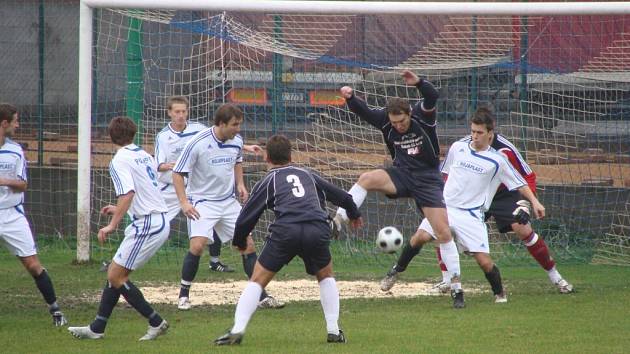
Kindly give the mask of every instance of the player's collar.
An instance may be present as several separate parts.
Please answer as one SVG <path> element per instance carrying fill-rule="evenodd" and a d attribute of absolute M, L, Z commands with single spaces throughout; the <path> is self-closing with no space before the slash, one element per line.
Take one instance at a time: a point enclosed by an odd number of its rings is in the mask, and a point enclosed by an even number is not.
<path fill-rule="evenodd" d="M 142 148 L 138 146 L 133 143 L 122 147 L 123 148 L 127 150 L 134 151 L 140 151 L 141 149 Z"/>
<path fill-rule="evenodd" d="M 174 129 L 173 128 L 171 124 L 173 123 L 171 122 L 169 122 L 168 125 L 169 130 L 175 134 L 180 135 L 178 134 L 184 133 L 186 129 L 188 126 L 188 122 L 186 122 L 186 124 L 182 130 L 181 131 L 177 131 Z"/>
<path fill-rule="evenodd" d="M 492 148 L 489 144 L 488 147 L 484 150 L 479 150 L 474 149 L 473 145 L 473 141 L 471 140 L 468 144 L 469 149 L 473 152 L 476 153 L 488 151 L 490 151 L 490 149 Z"/>

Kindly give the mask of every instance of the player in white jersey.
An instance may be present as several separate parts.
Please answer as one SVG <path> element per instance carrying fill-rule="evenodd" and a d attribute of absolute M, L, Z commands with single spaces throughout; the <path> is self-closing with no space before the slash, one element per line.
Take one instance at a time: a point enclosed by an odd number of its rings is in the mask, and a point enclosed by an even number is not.
<path fill-rule="evenodd" d="M 207 128 L 204 124 L 196 122 L 188 122 L 189 106 L 189 102 L 187 98 L 182 96 L 173 96 L 168 98 L 167 103 L 167 114 L 172 121 L 157 134 L 155 141 L 155 158 L 158 164 L 158 179 L 160 190 L 168 208 L 167 220 L 172 220 L 180 212 L 181 208 L 172 181 L 172 170 L 184 147 L 198 132 Z M 221 272 L 234 272 L 232 268 L 222 263 L 219 258 L 221 251 L 221 242 L 215 232 L 213 236 L 213 242 L 208 245 L 210 256 L 209 269 Z M 256 145 L 244 145 L 242 150 L 255 153 L 261 153 L 262 149 Z"/>
<path fill-rule="evenodd" d="M 110 173 L 117 197 L 117 205 L 107 205 L 100 210 L 102 214 L 112 215 L 110 223 L 98 231 L 98 241 L 103 243 L 110 233 L 114 232 L 126 213 L 133 221 L 125 228 L 125 236 L 108 268 L 108 281 L 103 291 L 96 319 L 89 326 L 68 328 L 71 334 L 78 338 L 93 339 L 103 338 L 107 322 L 121 294 L 129 304 L 148 320 L 149 324 L 147 332 L 140 340 L 153 340 L 167 331 L 169 325 L 148 303 L 141 292 L 129 279 L 130 273 L 142 266 L 155 254 L 168 238 L 170 228 L 166 215 L 167 209 L 158 187 L 156 163 L 153 157 L 132 142 L 137 129 L 134 122 L 126 117 L 116 117 L 109 123 L 108 130 L 111 139 L 119 148 L 110 164 Z"/>
<path fill-rule="evenodd" d="M 451 146 L 441 168 L 442 173 L 447 176 L 444 192 L 450 226 L 453 230 L 461 250 L 473 256 L 483 271 L 492 288 L 497 303 L 507 302 L 507 297 L 503 289 L 500 273 L 489 254 L 488 235 L 483 213 L 488 210 L 499 185 L 503 184 L 510 190 L 517 190 L 531 202 L 532 210 L 538 219 L 545 216 L 545 208 L 538 200 L 528 186 L 526 182 L 503 155 L 491 147 L 494 131 L 494 119 L 484 108 L 475 112 L 471 119 L 471 139 L 462 139 Z M 423 244 L 435 238 L 435 233 L 425 218 L 412 238 Z"/>
<path fill-rule="evenodd" d="M 56 294 L 51 280 L 46 270 L 41 264 L 37 255 L 36 246 L 25 213 L 23 205 L 25 192 L 27 188 L 27 163 L 22 148 L 10 138 L 19 126 L 17 109 L 12 104 L 0 103 L 0 238 L 5 244 L 11 253 L 18 257 L 24 267 L 34 279 L 37 287 L 47 304 L 55 326 L 64 326 L 67 322 L 56 301 Z"/>
<path fill-rule="evenodd" d="M 212 239 L 212 234 L 214 230 L 221 242 L 225 243 L 232 239 L 236 220 L 242 207 L 235 196 L 235 184 L 238 196 L 243 202 L 247 200 L 248 194 L 243 178 L 242 158 L 243 140 L 238 134 L 243 120 L 243 113 L 236 105 L 224 104 L 215 111 L 213 126 L 198 133 L 188 142 L 173 168 L 173 183 L 183 212 L 189 219 L 190 248 L 183 262 L 181 284 L 178 305 L 179 310 L 190 310 L 189 290 L 199 266 L 199 260 L 207 242 Z M 248 248 L 241 253 L 245 272 L 250 279 L 257 257 L 252 238 L 248 236 Z M 264 291 L 260 298 L 259 306 L 276 308 L 284 306 Z M 185 177 L 189 178 L 186 186 Z"/>

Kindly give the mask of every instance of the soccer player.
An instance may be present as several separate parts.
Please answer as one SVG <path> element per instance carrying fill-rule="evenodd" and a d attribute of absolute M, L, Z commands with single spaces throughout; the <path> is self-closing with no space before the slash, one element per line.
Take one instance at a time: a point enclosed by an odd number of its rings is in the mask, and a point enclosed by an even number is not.
<path fill-rule="evenodd" d="M 542 218 L 545 214 L 544 206 L 539 202 L 523 178 L 514 168 L 503 155 L 490 146 L 493 138 L 495 120 L 493 116 L 486 108 L 479 108 L 471 118 L 471 136 L 457 141 L 450 147 L 449 152 L 440 169 L 447 177 L 444 193 L 450 223 L 463 250 L 474 257 L 492 288 L 496 303 L 507 303 L 507 296 L 503 288 L 500 272 L 490 256 L 487 230 L 483 213 L 488 210 L 498 187 L 502 184 L 511 191 L 518 191 L 530 202 L 536 218 Z M 418 232 L 411 238 L 417 240 L 429 240 L 436 235 L 426 219 L 421 222 Z"/>
<path fill-rule="evenodd" d="M 48 273 L 39 260 L 33 236 L 24 211 L 24 193 L 27 188 L 27 163 L 21 146 L 10 139 L 19 125 L 19 119 L 17 109 L 12 104 L 0 103 L 0 221 L 0 240 L 4 241 L 8 250 L 18 258 L 24 267 L 34 279 L 37 287 L 47 304 L 55 326 L 62 326 L 68 323 L 58 304 L 54 288 Z"/>
<path fill-rule="evenodd" d="M 495 195 L 489 208 L 485 213 L 485 220 L 493 217 L 500 233 L 514 232 L 525 245 L 531 255 L 547 273 L 550 281 L 556 286 L 560 293 L 565 294 L 573 292 L 573 286 L 564 279 L 558 271 L 554 261 L 545 242 L 533 229 L 529 220 L 529 207 L 526 201 L 522 200 L 520 193 L 516 191 L 510 191 L 502 184 Z M 536 194 L 536 175 L 525 161 L 516 147 L 506 138 L 495 132 L 492 138 L 491 147 L 505 155 L 510 163 L 526 181 L 531 191 Z M 479 108 L 476 114 L 492 115 L 491 111 L 486 108 Z M 437 285 L 445 288 L 448 284 L 448 276 L 444 276 L 442 284 Z M 447 272 L 446 268 L 440 263 L 443 273 Z M 440 258 L 439 250 L 437 250 L 438 261 Z M 465 138 L 470 141 L 471 137 Z"/>
<path fill-rule="evenodd" d="M 172 121 L 158 133 L 155 140 L 155 158 L 158 164 L 158 178 L 159 186 L 165 201 L 168 209 L 167 218 L 169 222 L 178 215 L 181 209 L 179 201 L 172 182 L 172 170 L 186 143 L 194 137 L 198 132 L 207 128 L 204 124 L 188 121 L 189 109 L 189 102 L 187 98 L 182 96 L 173 96 L 168 98 L 167 103 L 167 113 Z M 208 245 L 210 256 L 209 269 L 214 271 L 223 272 L 233 272 L 234 270 L 220 261 L 221 242 L 215 232 L 213 235 L 213 242 Z M 250 146 L 244 145 L 243 150 L 257 153 L 263 150 L 257 145 Z"/>
<path fill-rule="evenodd" d="M 215 340 L 215 344 L 220 345 L 240 344 L 249 320 L 256 310 L 258 297 L 277 272 L 297 255 L 303 259 L 307 273 L 316 277 L 320 287 L 320 296 L 328 333 L 327 343 L 346 343 L 346 337 L 338 325 L 339 311 L 339 294 L 333 274 L 331 256 L 329 248 L 331 232 L 325 207 L 326 200 L 345 208 L 353 227 L 360 227 L 362 223 L 359 212 L 350 195 L 309 171 L 291 165 L 291 142 L 283 135 L 274 135 L 267 141 L 267 155 L 266 160 L 270 169 L 266 176 L 254 186 L 250 198 L 244 206 L 236 223 L 233 245 L 242 250 L 248 249 L 248 235 L 254 227 L 265 209 L 273 210 L 276 219 L 269 227 L 270 234 L 255 266 L 253 275 L 241 295 L 235 311 L 234 325 L 229 332 Z"/>
<path fill-rule="evenodd" d="M 349 191 L 358 207 L 363 203 L 368 191 L 378 191 L 391 198 L 413 198 L 418 209 L 425 215 L 435 231 L 443 257 L 453 277 L 451 283 L 454 308 L 464 307 L 464 296 L 460 281 L 459 255 L 450 231 L 443 196 L 444 183 L 438 169 L 439 161 L 439 148 L 436 130 L 436 104 L 439 94 L 432 84 L 409 71 L 405 70 L 401 75 L 406 84 L 416 86 L 424 98 L 412 108 L 406 100 L 398 98 L 389 98 L 386 109 L 369 109 L 365 102 L 355 96 L 352 88 L 346 86 L 341 88 L 341 94 L 345 99 L 351 111 L 370 124 L 381 130 L 385 141 L 393 160 L 393 167 L 375 170 L 361 174 L 358 180 Z M 409 262 L 405 261 L 393 266 L 381 283 L 381 289 L 387 292 L 396 281 L 396 274 L 406 269 L 401 265 Z M 413 258 L 420 250 L 420 244 L 406 243 L 400 256 L 404 260 Z M 338 227 L 341 222 L 347 220 L 344 209 L 339 208 L 334 219 Z"/>
<path fill-rule="evenodd" d="M 206 245 L 214 230 L 223 244 L 233 238 L 235 223 L 241 208 L 235 194 L 235 186 L 241 200 L 246 202 L 248 195 L 243 178 L 242 156 L 243 140 L 238 134 L 243 120 L 243 113 L 236 105 L 224 104 L 215 111 L 214 118 L 214 125 L 196 134 L 185 146 L 173 169 L 172 179 L 182 211 L 189 219 L 189 251 L 183 260 L 181 283 L 178 304 L 180 310 L 190 310 L 189 290 L 199 267 L 199 260 Z M 252 273 L 257 257 L 253 241 L 250 246 L 242 252 L 243 265 L 249 280 Z M 285 305 L 263 291 L 260 300 L 260 307 L 279 308 Z M 188 176 L 188 185 L 184 182 Z"/>
<path fill-rule="evenodd" d="M 151 306 L 145 299 L 142 293 L 129 279 L 131 273 L 142 266 L 155 254 L 168 238 L 170 227 L 166 216 L 167 208 L 158 188 L 157 173 L 157 164 L 152 156 L 133 143 L 137 128 L 134 122 L 126 117 L 116 117 L 109 122 L 108 131 L 112 142 L 119 147 L 109 166 L 110 173 L 117 197 L 117 205 L 107 205 L 100 210 L 103 215 L 112 215 L 109 224 L 98 231 L 98 241 L 104 243 L 109 234 L 115 231 L 126 212 L 133 222 L 125 228 L 125 236 L 108 268 L 107 283 L 103 290 L 96 318 L 90 325 L 83 327 L 69 327 L 68 329 L 72 335 L 80 339 L 103 339 L 107 321 L 122 294 L 129 304 L 148 320 L 149 324 L 147 332 L 140 340 L 153 340 L 167 331 L 169 325 Z"/>

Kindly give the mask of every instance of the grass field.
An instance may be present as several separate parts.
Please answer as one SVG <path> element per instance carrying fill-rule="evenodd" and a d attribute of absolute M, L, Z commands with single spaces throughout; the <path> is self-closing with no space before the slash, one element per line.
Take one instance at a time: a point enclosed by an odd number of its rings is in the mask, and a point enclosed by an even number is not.
<path fill-rule="evenodd" d="M 135 353 L 270 352 L 437 353 L 621 353 L 630 351 L 630 325 L 630 268 L 595 265 L 560 265 L 561 273 L 575 285 L 577 293 L 562 296 L 550 285 L 544 272 L 535 265 L 504 265 L 501 269 L 509 296 L 508 304 L 494 305 L 488 292 L 468 297 L 465 310 L 452 310 L 450 297 L 420 297 L 401 299 L 364 299 L 342 300 L 340 322 L 348 337 L 348 343 L 330 345 L 325 342 L 325 326 L 319 302 L 291 302 L 284 309 L 258 311 L 254 316 L 242 345 L 234 348 L 214 347 L 210 342 L 231 326 L 235 305 L 194 307 L 190 312 L 178 312 L 174 306 L 158 304 L 155 308 L 172 324 L 168 334 L 154 342 L 137 342 L 146 330 L 146 321 L 132 309 L 119 305 L 110 319 L 105 338 L 99 341 L 76 340 L 64 329 L 55 329 L 32 279 L 12 255 L 0 248 L 0 353 Z M 87 300 L 87 295 L 98 295 L 105 281 L 105 273 L 98 272 L 99 264 L 77 266 L 72 264 L 73 251 L 54 249 L 40 250 L 40 258 L 50 273 L 58 294 L 59 301 L 72 325 L 86 325 L 94 318 L 98 304 Z M 152 262 L 132 275 L 134 282 L 140 286 L 158 283 L 179 281 L 180 265 Z M 386 269 L 377 265 L 336 265 L 336 275 L 339 280 L 379 280 Z M 464 286 L 478 286 L 487 291 L 485 279 L 478 268 L 466 264 L 463 270 Z M 438 272 L 434 267 L 424 266 L 408 270 L 403 277 L 403 281 L 424 281 L 436 277 Z M 295 261 L 278 275 L 277 280 L 304 278 L 302 265 Z M 201 267 L 197 276 L 199 282 L 223 281 L 228 278 Z"/>

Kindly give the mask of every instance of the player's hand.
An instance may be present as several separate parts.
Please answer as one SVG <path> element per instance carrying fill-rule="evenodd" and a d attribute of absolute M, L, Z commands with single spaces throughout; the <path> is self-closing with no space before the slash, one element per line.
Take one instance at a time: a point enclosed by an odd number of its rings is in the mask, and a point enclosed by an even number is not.
<path fill-rule="evenodd" d="M 520 200 L 516 202 L 517 207 L 512 213 L 515 221 L 520 224 L 525 225 L 529 223 L 531 219 L 531 203 L 527 200 Z"/>
<path fill-rule="evenodd" d="M 532 208 L 534 212 L 534 214 L 537 219 L 541 219 L 545 217 L 545 207 L 537 200 L 532 203 Z"/>
<path fill-rule="evenodd" d="M 243 204 L 244 203 L 248 200 L 249 194 L 245 185 L 240 184 L 242 185 L 237 185 L 237 189 L 239 196 L 239 198 Z"/>
<path fill-rule="evenodd" d="M 412 72 L 408 70 L 404 70 L 401 72 L 401 76 L 406 84 L 410 86 L 415 86 L 420 80 L 418 76 Z"/>
<path fill-rule="evenodd" d="M 98 232 L 98 236 L 97 237 L 100 244 L 103 245 L 107 238 L 108 234 L 112 233 L 115 229 L 116 228 L 110 225 L 107 225 L 99 230 Z"/>
<path fill-rule="evenodd" d="M 340 93 L 341 95 L 344 99 L 348 99 L 352 98 L 353 94 L 353 90 L 352 88 L 348 86 L 345 86 L 340 89 Z"/>
<path fill-rule="evenodd" d="M 356 219 L 350 219 L 349 221 L 349 225 L 354 229 L 358 229 L 362 227 L 363 225 L 363 221 L 361 217 L 360 217 Z"/>
<path fill-rule="evenodd" d="M 244 145 L 242 149 L 246 152 L 252 153 L 256 155 L 261 155 L 263 154 L 263 150 L 260 146 L 256 145 Z"/>
<path fill-rule="evenodd" d="M 100 210 L 101 214 L 106 215 L 113 215 L 117 209 L 116 206 L 112 205 L 107 205 Z"/>
<path fill-rule="evenodd" d="M 182 205 L 181 209 L 185 216 L 193 220 L 197 220 L 201 217 L 199 213 L 190 202 L 186 202 L 186 203 Z"/>

